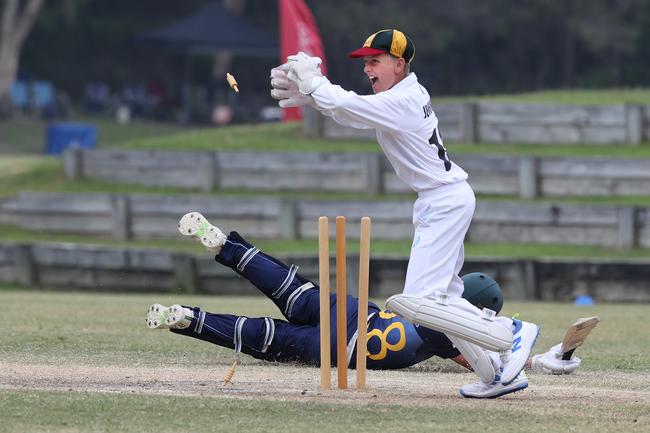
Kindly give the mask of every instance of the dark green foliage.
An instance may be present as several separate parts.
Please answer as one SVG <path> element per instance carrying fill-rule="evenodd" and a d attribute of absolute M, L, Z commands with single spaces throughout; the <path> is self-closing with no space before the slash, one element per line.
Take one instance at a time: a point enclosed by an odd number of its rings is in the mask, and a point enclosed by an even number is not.
<path fill-rule="evenodd" d="M 358 92 L 369 92 L 359 61 L 349 61 L 346 54 L 359 46 L 367 36 L 378 29 L 396 27 L 405 31 L 413 38 L 416 48 L 413 70 L 433 95 L 508 93 L 542 89 L 578 87 L 594 88 L 650 85 L 649 65 L 650 61 L 650 3 L 642 0 L 573 0 L 561 1 L 531 0 L 523 3 L 506 0 L 462 0 L 412 1 L 407 4 L 386 0 L 362 1 L 332 0 L 327 2 L 307 0 L 321 30 L 331 79 Z M 23 50 L 21 72 L 31 77 L 49 80 L 76 99 L 81 97 L 84 83 L 101 79 L 117 91 L 127 82 L 144 84 L 155 80 L 163 83 L 176 102 L 187 61 L 181 53 L 138 42 L 137 35 L 157 29 L 191 13 L 209 0 L 145 0 L 139 1 L 59 0 L 46 3 Z M 233 67 L 242 88 L 247 90 L 240 98 L 251 98 L 246 103 L 271 105 L 272 101 L 265 92 L 269 70 L 278 60 L 234 57 Z M 277 35 L 277 1 L 243 1 L 245 17 L 267 32 Z M 212 60 L 207 56 L 193 56 L 191 70 L 192 80 L 214 90 L 219 83 L 212 75 Z"/>

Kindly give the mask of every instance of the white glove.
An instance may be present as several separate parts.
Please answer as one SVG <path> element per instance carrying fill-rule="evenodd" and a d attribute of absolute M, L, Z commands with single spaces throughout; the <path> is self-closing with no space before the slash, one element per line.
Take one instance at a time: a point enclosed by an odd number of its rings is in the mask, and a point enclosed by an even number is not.
<path fill-rule="evenodd" d="M 533 356 L 531 366 L 533 370 L 540 371 L 546 374 L 552 374 L 556 375 L 569 374 L 573 373 L 581 364 L 581 358 L 575 357 L 569 360 L 562 360 L 561 343 L 560 344 L 553 346 L 548 352 Z"/>
<path fill-rule="evenodd" d="M 288 57 L 288 78 L 292 81 L 297 84 L 300 93 L 307 95 L 311 94 L 321 85 L 330 82 L 321 74 L 320 67 L 322 60 L 318 57 L 311 57 L 303 52 Z"/>
<path fill-rule="evenodd" d="M 288 79 L 287 73 L 288 67 L 286 63 L 271 70 L 271 96 L 280 102 L 278 104 L 281 108 L 298 107 L 310 104 L 312 100 L 311 96 L 301 94 L 296 84 Z"/>
<path fill-rule="evenodd" d="M 293 86 L 297 90 L 297 85 L 289 80 L 288 76 L 289 64 L 285 63 L 276 67 L 271 69 L 270 78 L 271 87 L 274 89 L 282 89 L 286 90 Z"/>

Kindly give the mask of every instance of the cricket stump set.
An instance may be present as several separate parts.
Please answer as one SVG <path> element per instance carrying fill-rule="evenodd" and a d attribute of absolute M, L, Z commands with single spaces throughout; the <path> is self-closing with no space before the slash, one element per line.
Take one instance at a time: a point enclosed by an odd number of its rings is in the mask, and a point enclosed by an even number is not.
<path fill-rule="evenodd" d="M 336 320 L 337 342 L 336 346 L 338 389 L 347 389 L 347 313 L 346 236 L 346 221 L 344 216 L 336 216 L 335 254 L 336 274 L 336 301 L 337 309 Z M 320 357 L 321 387 L 325 389 L 331 389 L 330 312 L 330 263 L 329 240 L 329 224 L 328 217 L 322 215 L 318 221 L 319 257 L 320 311 Z M 362 217 L 360 227 L 359 270 L 357 345 L 356 350 L 356 389 L 363 390 L 366 385 L 367 327 L 370 244 L 370 231 L 371 221 L 369 217 Z"/>

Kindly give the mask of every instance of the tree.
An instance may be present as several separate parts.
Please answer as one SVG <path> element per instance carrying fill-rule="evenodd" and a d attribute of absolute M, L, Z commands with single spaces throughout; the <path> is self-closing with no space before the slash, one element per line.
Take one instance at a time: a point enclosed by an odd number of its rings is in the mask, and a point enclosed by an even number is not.
<path fill-rule="evenodd" d="M 17 75 L 20 53 L 23 44 L 33 25 L 35 19 L 43 4 L 44 0 L 29 0 L 25 3 L 20 0 L 4 0 L 4 7 L 2 13 L 2 20 L 0 23 L 0 112 L 8 103 L 8 89 L 15 80 Z"/>

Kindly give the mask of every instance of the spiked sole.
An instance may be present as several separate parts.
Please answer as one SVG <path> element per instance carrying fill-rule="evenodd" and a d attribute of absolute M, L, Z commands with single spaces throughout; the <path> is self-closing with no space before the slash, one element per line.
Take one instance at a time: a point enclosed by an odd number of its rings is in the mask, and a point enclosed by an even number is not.
<path fill-rule="evenodd" d="M 218 228 L 210 224 L 204 216 L 197 212 L 191 212 L 184 215 L 180 220 L 178 224 L 178 229 L 181 234 L 185 236 L 193 237 L 199 240 L 209 251 L 217 253 L 225 243 L 226 237 Z"/>
<path fill-rule="evenodd" d="M 169 328 L 180 329 L 185 329 L 189 327 L 192 319 L 193 319 L 193 315 L 186 315 L 186 309 L 178 304 L 173 304 L 169 309 L 169 314 L 166 320 L 166 324 Z"/>
<path fill-rule="evenodd" d="M 165 329 L 169 328 L 176 329 L 185 329 L 189 327 L 194 315 L 186 315 L 186 309 L 179 304 L 175 304 L 169 307 L 164 306 L 158 303 L 151 305 L 145 319 L 148 327 L 152 329 Z"/>
<path fill-rule="evenodd" d="M 157 303 L 150 306 L 147 314 L 145 319 L 148 327 L 152 329 L 163 328 L 168 327 L 165 325 L 169 314 L 169 308 Z"/>

